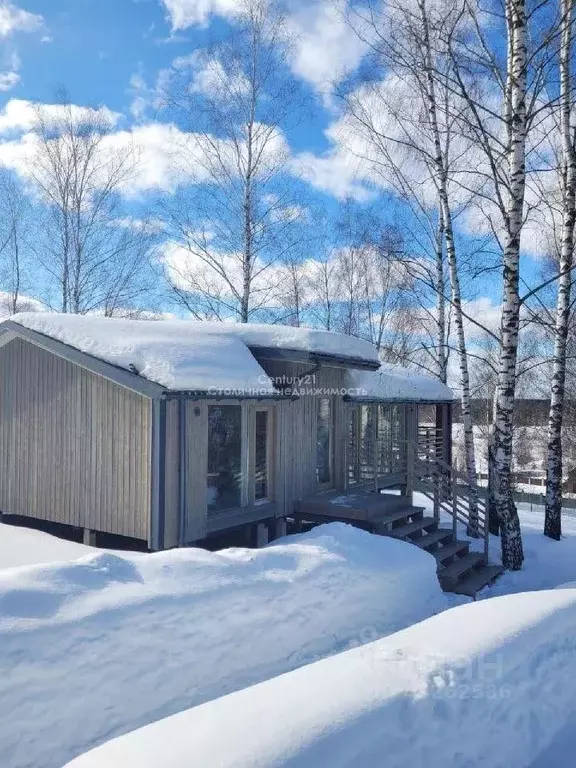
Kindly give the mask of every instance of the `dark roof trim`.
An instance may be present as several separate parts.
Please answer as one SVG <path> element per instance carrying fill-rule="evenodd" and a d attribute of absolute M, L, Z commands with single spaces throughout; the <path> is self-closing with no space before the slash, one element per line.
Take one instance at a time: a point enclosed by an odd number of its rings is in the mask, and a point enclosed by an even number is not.
<path fill-rule="evenodd" d="M 56 355 L 107 379 L 121 386 L 151 398 L 160 398 L 165 391 L 165 387 L 79 350 L 74 347 L 59 341 L 39 332 L 31 330 L 18 323 L 9 320 L 0 324 L 0 347 L 15 338 L 21 338 Z"/>
<path fill-rule="evenodd" d="M 362 358 L 292 349 L 280 349 L 272 347 L 261 347 L 253 345 L 249 345 L 249 349 L 257 360 L 276 360 L 289 362 L 306 363 L 313 363 L 320 364 L 332 367 L 341 367 L 377 371 L 380 367 L 380 362 L 370 360 Z"/>
<path fill-rule="evenodd" d="M 351 395 L 344 395 L 344 401 L 349 402 L 363 404 L 394 403 L 395 404 L 420 404 L 424 405 L 445 404 L 452 404 L 456 401 L 453 399 L 427 399 L 403 397 L 399 397 L 386 399 L 367 396 L 360 396 L 356 397 Z"/>
<path fill-rule="evenodd" d="M 213 392 L 190 390 L 167 390 L 162 393 L 162 398 L 168 400 L 214 400 L 218 401 L 225 400 L 243 400 L 266 401 L 273 401 L 299 399 L 295 395 L 291 395 L 278 393 L 260 394 L 237 392 L 233 390 L 229 390 L 222 392 Z"/>

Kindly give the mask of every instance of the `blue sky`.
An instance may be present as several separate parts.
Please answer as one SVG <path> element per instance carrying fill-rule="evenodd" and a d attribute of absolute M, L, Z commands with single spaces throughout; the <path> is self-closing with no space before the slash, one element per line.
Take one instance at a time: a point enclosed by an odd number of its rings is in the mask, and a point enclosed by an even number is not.
<path fill-rule="evenodd" d="M 23 0 L 18 6 L 42 18 L 42 22 L 33 33 L 17 32 L 6 44 L 12 50 L 16 50 L 21 61 L 19 71 L 21 82 L 10 91 L 0 95 L 0 103 L 5 103 L 12 98 L 26 99 L 49 103 L 53 100 L 58 86 L 65 86 L 73 102 L 87 106 L 103 104 L 129 117 L 133 95 L 129 84 L 136 73 L 152 86 L 159 72 L 169 67 L 174 59 L 209 44 L 228 22 L 214 15 L 206 22 L 179 30 L 173 30 L 170 14 L 161 0 Z M 330 145 L 323 132 L 331 121 L 331 114 L 323 109 L 317 91 L 306 84 L 310 98 L 317 106 L 312 117 L 292 131 L 291 146 L 296 151 L 323 151 Z"/>
<path fill-rule="evenodd" d="M 229 24 L 233 24 L 233 0 L 0 0 L 0 84 L 4 75 L 4 90 L 0 94 L 0 109 L 15 109 L 14 100 L 53 103 L 58 85 L 66 88 L 73 103 L 88 106 L 104 105 L 119 114 L 117 130 L 140 130 L 138 139 L 148 143 L 152 178 L 160 178 L 169 194 L 171 185 L 164 168 L 154 166 L 162 144 L 161 136 L 150 142 L 151 129 L 167 120 L 152 107 L 154 87 L 160 72 L 168 68 L 174 60 L 204 46 Z M 312 108 L 303 121 L 287 135 L 291 153 L 306 160 L 308 191 L 323 210 L 333 214 L 344 196 L 350 194 L 360 199 L 368 197 L 365 180 L 355 178 L 356 162 L 347 157 L 345 143 L 335 138 L 333 131 L 339 120 L 337 100 L 330 97 L 331 81 L 344 77 L 359 65 L 365 50 L 341 19 L 346 0 L 289 0 L 290 21 L 298 38 L 291 69 L 307 94 Z M 476 296 L 484 295 L 496 301 L 498 282 L 493 275 L 478 283 L 471 292 Z M 376 197 L 372 194 L 371 204 L 379 205 L 385 216 L 394 217 L 398 209 L 389 205 L 386 195 Z M 9 130 L 0 141 L 10 141 L 15 137 Z M 533 271 L 534 265 L 529 259 L 526 263 L 526 274 Z M 145 105 L 137 109 L 138 100 Z"/>

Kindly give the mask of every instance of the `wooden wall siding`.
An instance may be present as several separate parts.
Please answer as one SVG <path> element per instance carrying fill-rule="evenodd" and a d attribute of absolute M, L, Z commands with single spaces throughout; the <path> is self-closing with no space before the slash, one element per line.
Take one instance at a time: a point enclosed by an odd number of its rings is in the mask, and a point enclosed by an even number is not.
<path fill-rule="evenodd" d="M 208 444 L 207 440 L 208 428 L 208 409 L 209 401 L 186 401 L 186 466 L 185 543 L 190 543 L 206 537 L 207 533 L 207 490 Z"/>
<path fill-rule="evenodd" d="M 277 450 L 276 454 L 277 468 L 276 498 L 279 503 L 279 514 L 288 514 L 294 511 L 295 501 L 317 492 L 316 471 L 317 408 L 319 397 L 332 396 L 334 412 L 334 450 L 333 465 L 334 487 L 344 489 L 344 472 L 346 460 L 346 405 L 341 394 L 330 394 L 331 391 L 340 391 L 344 384 L 345 371 L 341 368 L 324 367 L 312 374 L 313 381 L 301 385 L 319 390 L 318 394 L 304 394 L 296 400 L 284 400 L 279 403 L 277 418 Z M 311 369 L 309 365 L 271 361 L 262 361 L 263 367 L 271 377 L 293 377 L 304 374 Z"/>
<path fill-rule="evenodd" d="M 150 439 L 151 401 L 21 339 L 15 339 L 0 349 L 0 511 L 149 540 L 151 490 L 150 485 L 151 450 Z"/>
<path fill-rule="evenodd" d="M 180 523 L 180 402 L 176 400 L 169 400 L 166 404 L 166 436 L 165 459 L 165 505 L 164 548 L 171 548 L 179 545 Z"/>

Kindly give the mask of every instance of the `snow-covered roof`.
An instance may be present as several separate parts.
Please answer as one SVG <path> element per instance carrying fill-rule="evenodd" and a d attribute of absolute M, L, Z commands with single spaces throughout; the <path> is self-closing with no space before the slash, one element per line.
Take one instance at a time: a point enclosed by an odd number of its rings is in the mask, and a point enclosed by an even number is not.
<path fill-rule="evenodd" d="M 283 326 L 176 320 L 155 321 L 109 318 L 93 315 L 84 316 L 53 313 L 22 313 L 12 316 L 12 321 L 104 361 L 128 370 L 134 367 L 141 376 L 170 390 L 189 390 L 233 394 L 267 395 L 275 393 L 274 386 L 250 350 L 269 349 L 312 353 L 374 364 L 378 362 L 377 350 L 368 342 L 328 331 Z"/>
<path fill-rule="evenodd" d="M 454 395 L 451 389 L 436 379 L 416 373 L 412 370 L 386 364 L 382 364 L 378 371 L 351 370 L 347 372 L 347 388 L 349 392 L 349 397 L 354 400 L 412 402 L 450 402 L 454 400 Z"/>
<path fill-rule="evenodd" d="M 240 337 L 216 330 L 216 324 L 184 321 L 157 321 L 122 319 L 49 313 L 14 314 L 11 320 L 29 329 L 40 333 L 106 362 L 127 370 L 135 369 L 141 376 L 170 390 L 190 390 L 216 393 L 266 395 L 275 393 L 274 385 Z"/>

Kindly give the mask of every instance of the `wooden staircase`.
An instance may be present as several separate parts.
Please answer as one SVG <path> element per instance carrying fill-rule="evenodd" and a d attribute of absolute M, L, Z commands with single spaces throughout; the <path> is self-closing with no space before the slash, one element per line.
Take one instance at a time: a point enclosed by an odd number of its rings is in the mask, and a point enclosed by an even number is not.
<path fill-rule="evenodd" d="M 436 558 L 439 583 L 445 591 L 475 597 L 480 590 L 495 580 L 503 571 L 502 566 L 490 565 L 484 553 L 469 552 L 470 541 L 456 539 L 452 528 L 440 528 L 438 519 L 424 515 L 424 508 L 411 506 L 407 498 L 405 504 L 391 513 L 386 513 L 372 520 L 373 532 L 405 541 L 426 550 Z"/>
<path fill-rule="evenodd" d="M 475 598 L 477 593 L 501 574 L 503 568 L 489 564 L 486 554 L 469 551 L 470 541 L 457 539 L 455 533 L 457 526 L 450 528 L 440 528 L 440 516 L 425 516 L 423 507 L 413 506 L 408 497 L 395 494 L 355 491 L 344 494 L 331 491 L 300 500 L 294 519 L 298 523 L 319 523 L 337 520 L 350 523 L 374 533 L 402 540 L 428 551 L 436 559 L 439 582 L 445 591 L 466 595 Z"/>

